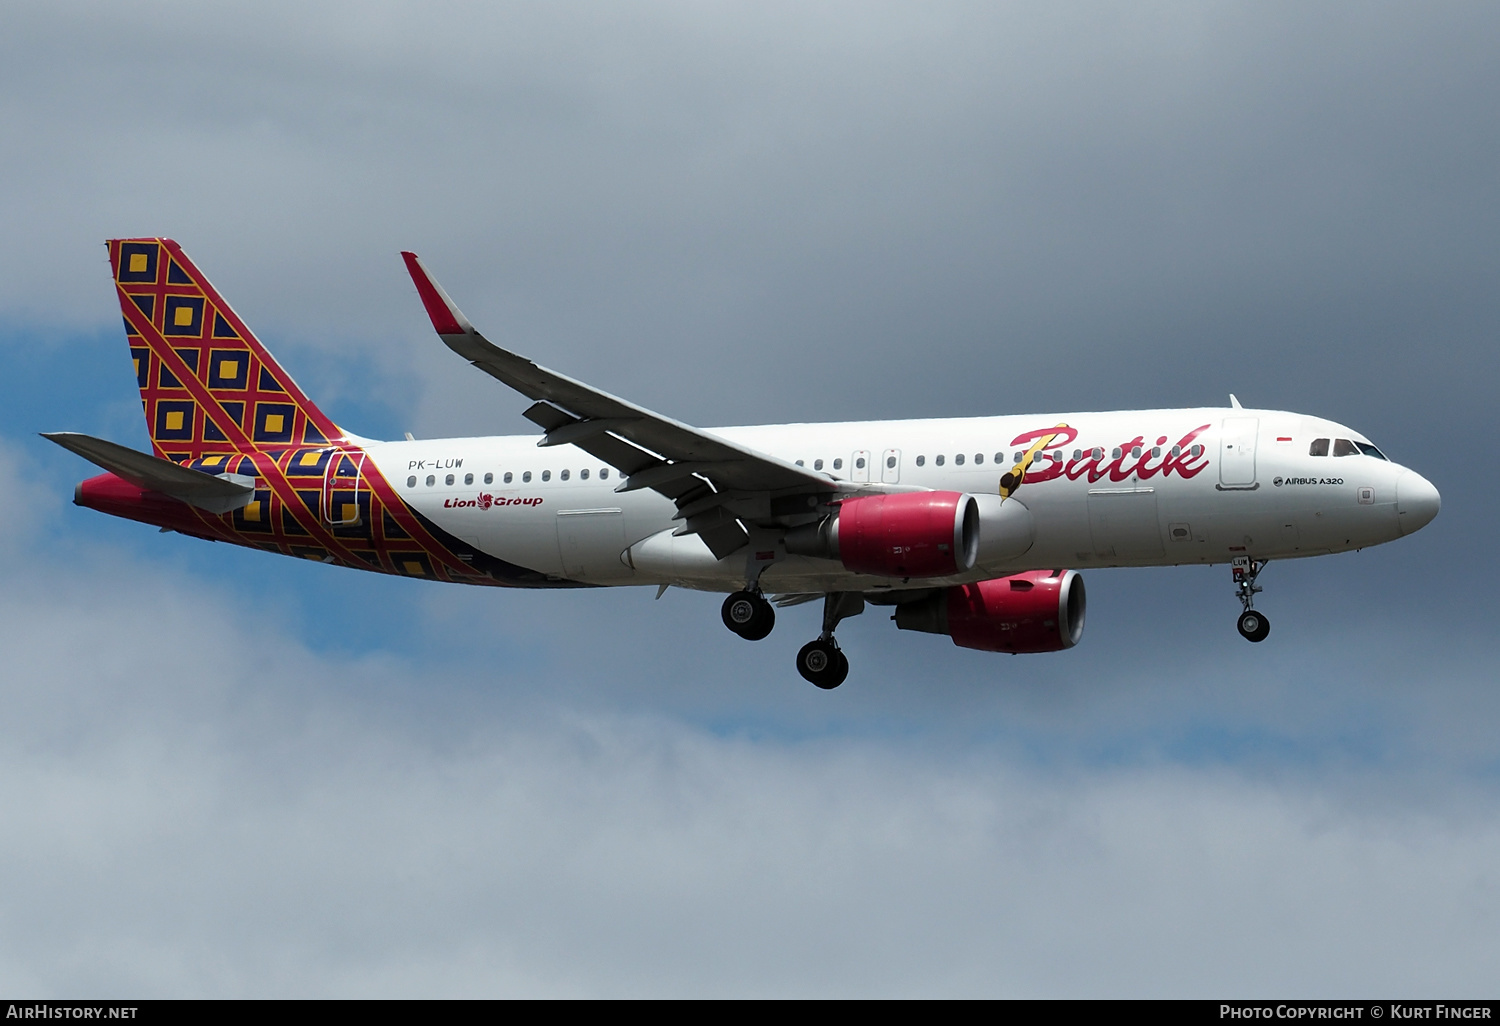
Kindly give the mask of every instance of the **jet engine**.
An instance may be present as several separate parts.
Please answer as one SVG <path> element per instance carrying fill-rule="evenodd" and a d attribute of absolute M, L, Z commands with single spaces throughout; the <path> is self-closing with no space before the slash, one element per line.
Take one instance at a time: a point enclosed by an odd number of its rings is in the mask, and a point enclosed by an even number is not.
<path fill-rule="evenodd" d="M 1013 653 L 1051 652 L 1070 648 L 1079 641 L 1083 632 L 1086 598 L 1082 577 L 1073 570 L 1046 570 L 1029 572 L 944 589 L 925 598 L 898 605 L 894 618 L 898 628 L 949 635 L 957 646 L 987 651 Z"/>
<path fill-rule="evenodd" d="M 974 497 L 965 493 L 936 491 L 877 495 L 844 500 L 836 512 L 818 522 L 795 528 L 785 535 L 785 549 L 790 553 L 839 560 L 849 571 L 889 577 L 938 577 L 962 572 L 974 566 L 979 550 L 979 509 Z"/>

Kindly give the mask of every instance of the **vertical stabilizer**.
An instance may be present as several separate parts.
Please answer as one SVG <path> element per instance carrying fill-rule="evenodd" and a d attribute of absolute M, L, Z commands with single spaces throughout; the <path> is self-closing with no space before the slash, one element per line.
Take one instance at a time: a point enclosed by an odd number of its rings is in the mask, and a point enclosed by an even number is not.
<path fill-rule="evenodd" d="M 173 240 L 154 238 L 109 241 L 109 253 L 149 432 L 156 455 L 179 461 L 209 454 L 331 444 L 344 439 L 341 430 L 311 402 Z"/>

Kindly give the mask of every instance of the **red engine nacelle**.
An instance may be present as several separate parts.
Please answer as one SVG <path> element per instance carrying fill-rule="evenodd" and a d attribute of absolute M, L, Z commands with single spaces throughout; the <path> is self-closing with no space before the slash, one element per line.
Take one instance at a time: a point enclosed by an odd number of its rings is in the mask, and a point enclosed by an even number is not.
<path fill-rule="evenodd" d="M 986 651 L 1016 653 L 1052 652 L 1070 648 L 1078 642 L 1083 631 L 1086 600 L 1082 577 L 1073 570 L 1030 572 L 948 588 L 925 599 L 897 606 L 895 618 L 898 628 L 950 635 L 955 645 Z"/>
<path fill-rule="evenodd" d="M 975 565 L 979 543 L 979 513 L 977 501 L 969 494 L 934 491 L 867 496 L 843 501 L 838 512 L 820 522 L 788 531 L 784 542 L 788 552 L 838 560 L 853 572 L 890 577 L 939 577 L 962 572 Z"/>

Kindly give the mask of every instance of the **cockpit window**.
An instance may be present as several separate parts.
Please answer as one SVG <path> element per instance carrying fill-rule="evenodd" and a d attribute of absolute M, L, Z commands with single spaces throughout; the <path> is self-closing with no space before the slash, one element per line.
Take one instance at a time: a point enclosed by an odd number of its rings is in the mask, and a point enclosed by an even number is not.
<path fill-rule="evenodd" d="M 1355 446 L 1353 442 L 1347 439 L 1334 439 L 1333 456 L 1337 457 L 1358 455 L 1359 451 Z"/>
<path fill-rule="evenodd" d="M 1329 451 L 1330 438 L 1316 438 L 1310 443 L 1309 452 L 1309 456 L 1327 456 Z"/>
<path fill-rule="evenodd" d="M 1382 460 L 1388 460 L 1380 450 L 1372 444 L 1361 442 L 1355 442 L 1355 444 L 1364 455 L 1370 456 Z"/>

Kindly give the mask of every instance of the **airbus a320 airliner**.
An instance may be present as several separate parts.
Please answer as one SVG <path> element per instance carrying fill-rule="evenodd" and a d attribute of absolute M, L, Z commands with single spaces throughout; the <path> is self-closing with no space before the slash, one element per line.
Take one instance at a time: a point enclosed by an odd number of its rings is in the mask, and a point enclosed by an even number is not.
<path fill-rule="evenodd" d="M 1266 639 L 1270 622 L 1253 604 L 1266 561 L 1341 552 L 1394 540 L 1427 525 L 1440 510 L 1440 494 L 1422 475 L 1393 463 L 1362 434 L 1334 422 L 1288 412 L 1231 407 L 696 429 L 531 362 L 481 336 L 413 253 L 402 254 L 433 327 L 449 349 L 534 402 L 524 414 L 543 435 L 375 442 L 343 430 L 311 402 L 173 240 L 111 240 L 108 249 L 153 451 L 149 454 L 74 432 L 45 435 L 107 471 L 76 486 L 76 504 L 180 533 L 368 571 L 446 582 L 511 587 L 670 586 L 729 593 L 721 610 L 726 627 L 750 641 L 769 635 L 777 607 L 823 599 L 822 632 L 796 656 L 800 675 L 823 689 L 841 685 L 850 666 L 833 635 L 839 622 L 871 605 L 892 607 L 897 628 L 949 635 L 958 646 L 1001 653 L 1055 652 L 1077 645 L 1084 627 L 1085 592 L 1078 568 L 1229 563 L 1239 604 L 1238 631 L 1253 643 Z"/>

